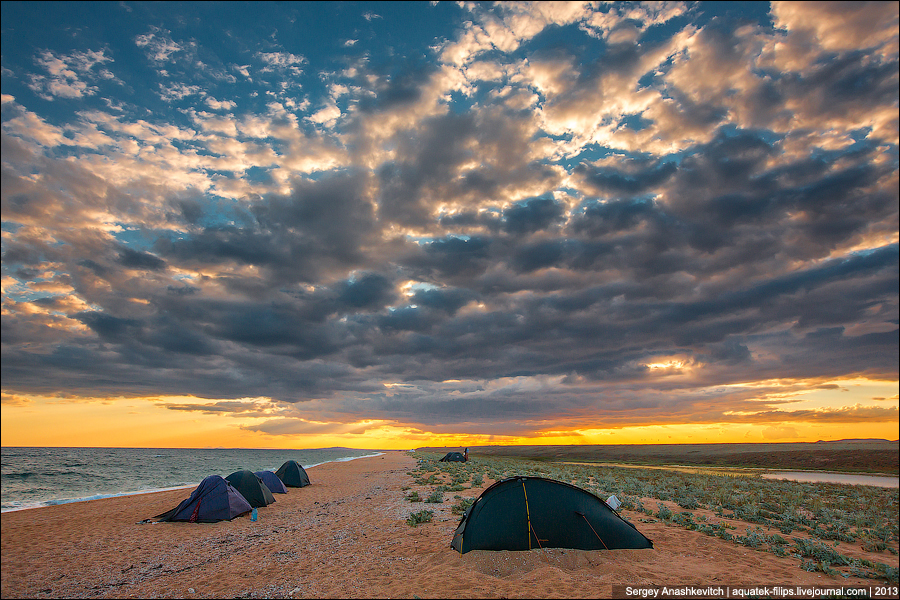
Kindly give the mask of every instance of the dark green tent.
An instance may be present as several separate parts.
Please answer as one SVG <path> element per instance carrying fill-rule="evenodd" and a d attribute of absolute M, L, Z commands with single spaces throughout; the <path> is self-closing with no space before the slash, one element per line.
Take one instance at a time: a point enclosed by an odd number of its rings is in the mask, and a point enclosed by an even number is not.
<path fill-rule="evenodd" d="M 652 542 L 616 513 L 601 499 L 591 493 L 570 484 L 539 477 L 518 476 L 497 482 L 485 490 L 465 513 L 455 532 L 451 546 L 462 554 L 471 550 L 527 550 L 541 548 L 564 548 L 590 550 L 634 548 L 652 548 Z"/>
<path fill-rule="evenodd" d="M 275 502 L 273 494 L 258 476 L 249 470 L 243 470 L 233 473 L 224 479 L 240 492 L 252 507 L 263 507 Z"/>
<path fill-rule="evenodd" d="M 439 462 L 466 462 L 467 460 L 466 456 L 462 453 L 458 452 L 448 452 L 444 457 L 439 460 Z"/>
<path fill-rule="evenodd" d="M 304 487 L 310 485 L 310 481 L 306 472 L 300 464 L 294 460 L 287 460 L 275 473 L 287 487 Z"/>

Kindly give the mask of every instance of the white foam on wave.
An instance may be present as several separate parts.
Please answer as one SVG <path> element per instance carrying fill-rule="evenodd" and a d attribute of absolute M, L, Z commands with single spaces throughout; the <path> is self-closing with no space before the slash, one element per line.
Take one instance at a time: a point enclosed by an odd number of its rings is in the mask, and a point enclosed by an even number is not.
<path fill-rule="evenodd" d="M 179 485 L 179 486 L 160 488 L 155 488 L 111 494 L 99 494 L 86 497 L 61 499 L 56 499 L 32 503 L 22 503 L 15 501 L 10 502 L 8 506 L 4 506 L 0 509 L 0 513 L 11 512 L 36 508 L 42 508 L 50 506 L 95 500 L 100 499 L 111 498 L 176 490 L 195 487 L 195 485 Z"/>
<path fill-rule="evenodd" d="M 316 463 L 305 466 L 304 465 L 304 469 L 308 469 L 313 467 L 318 466 L 332 462 L 347 462 L 358 459 L 363 458 L 375 457 L 380 456 L 384 454 L 383 452 L 379 452 L 374 454 L 352 457 L 346 457 L 335 459 L 328 461 L 324 461 L 320 463 Z"/>
<path fill-rule="evenodd" d="M 89 501 L 93 500 L 169 491 L 196 487 L 196 484 L 188 484 L 170 487 L 160 488 L 155 488 L 133 491 L 111 494 L 99 494 L 86 497 L 62 499 L 55 499 L 46 501 L 30 503 L 24 503 L 13 501 L 4 506 L 0 507 L 0 513 L 11 512 L 79 502 Z M 380 456 L 385 453 L 382 452 L 372 454 L 352 457 L 342 457 L 305 466 L 303 467 L 307 469 L 332 462 L 346 462 L 362 458 L 366 458 Z"/>

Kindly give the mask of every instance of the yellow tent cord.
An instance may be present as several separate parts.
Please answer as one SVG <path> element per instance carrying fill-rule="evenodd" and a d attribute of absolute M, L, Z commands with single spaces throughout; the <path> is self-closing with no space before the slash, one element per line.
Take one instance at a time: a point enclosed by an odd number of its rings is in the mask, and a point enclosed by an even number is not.
<path fill-rule="evenodd" d="M 526 512 L 528 523 L 528 530 L 529 550 L 532 550 L 531 543 L 531 534 L 533 533 L 534 537 L 538 544 L 540 549 L 543 550 L 541 540 L 538 535 L 530 521 L 530 509 L 527 498 L 527 493 L 523 478 L 522 483 L 523 487 L 523 491 L 525 498 L 526 508 Z"/>
<path fill-rule="evenodd" d="M 530 511 L 527 496 L 527 492 L 525 486 L 524 479 L 521 479 L 524 494 L 526 507 L 526 513 L 528 524 L 528 534 L 529 550 L 531 550 L 531 536 L 533 529 L 530 520 Z"/>

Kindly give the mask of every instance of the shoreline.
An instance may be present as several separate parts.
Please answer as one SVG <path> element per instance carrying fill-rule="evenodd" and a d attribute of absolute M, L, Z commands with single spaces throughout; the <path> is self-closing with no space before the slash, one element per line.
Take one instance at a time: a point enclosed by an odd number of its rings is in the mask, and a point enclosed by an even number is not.
<path fill-rule="evenodd" d="M 449 547 L 460 516 L 452 512 L 452 492 L 445 493 L 444 503 L 434 504 L 407 501 L 411 489 L 426 497 L 432 483 L 416 483 L 417 458 L 403 451 L 386 451 L 383 455 L 344 462 L 331 462 L 315 467 L 310 486 L 276 495 L 276 503 L 259 509 L 259 520 L 253 523 L 247 515 L 216 523 L 137 523 L 177 505 L 187 495 L 184 489 L 50 506 L 41 511 L 5 512 L 2 521 L 2 598 L 451 598 L 583 598 L 612 597 L 615 585 L 755 586 L 840 586 L 869 587 L 883 583 L 854 577 L 843 578 L 802 570 L 799 558 L 777 556 L 652 519 L 638 512 L 622 511 L 622 515 L 653 541 L 654 549 L 598 551 L 551 549 L 524 551 L 473 551 L 461 555 Z M 412 527 L 406 518 L 424 509 L 434 513 L 431 521 Z M 474 498 L 493 482 L 487 477 L 482 483 L 457 493 Z M 896 557 L 883 553 L 865 555 L 897 566 Z M 748 525 L 731 519 L 736 527 Z"/>
<path fill-rule="evenodd" d="M 0 509 L 0 514 L 4 514 L 26 510 L 31 510 L 69 504 L 130 496 L 196 488 L 200 481 L 195 483 L 161 488 L 150 488 L 113 494 L 98 494 L 84 497 L 55 499 L 13 507 Z M 351 457 L 344 457 L 303 466 L 305 470 L 311 469 L 326 464 L 340 462 L 344 462 L 383 455 L 385 451 L 379 450 L 372 450 L 373 454 Z"/>

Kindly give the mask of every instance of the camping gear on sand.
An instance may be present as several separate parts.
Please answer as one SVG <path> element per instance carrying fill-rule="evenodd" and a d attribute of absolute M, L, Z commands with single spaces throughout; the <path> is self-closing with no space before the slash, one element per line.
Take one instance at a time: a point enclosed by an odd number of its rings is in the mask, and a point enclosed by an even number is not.
<path fill-rule="evenodd" d="M 248 470 L 240 470 L 224 478 L 239 491 L 253 508 L 259 507 L 263 507 L 275 502 L 275 498 L 271 492 L 257 475 Z"/>
<path fill-rule="evenodd" d="M 239 491 L 223 478 L 217 475 L 213 475 L 205 478 L 186 500 L 182 501 L 176 508 L 156 516 L 153 520 L 164 521 L 180 521 L 205 523 L 229 520 L 251 511 L 252 507 Z"/>
<path fill-rule="evenodd" d="M 462 554 L 471 550 L 528 550 L 542 548 L 564 548 L 590 550 L 634 548 L 653 548 L 652 542 L 616 513 L 600 498 L 589 492 L 570 484 L 540 477 L 517 476 L 496 482 L 485 490 L 464 514 L 453 536 L 451 546 Z"/>
<path fill-rule="evenodd" d="M 287 493 L 287 490 L 282 482 L 274 472 L 270 471 L 258 471 L 254 473 L 257 477 L 259 477 L 268 489 L 273 493 Z"/>
<path fill-rule="evenodd" d="M 310 481 L 306 472 L 298 462 L 293 460 L 287 460 L 275 473 L 286 487 L 304 487 L 310 485 Z"/>

